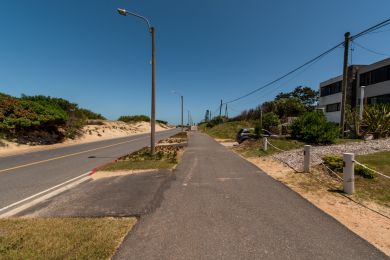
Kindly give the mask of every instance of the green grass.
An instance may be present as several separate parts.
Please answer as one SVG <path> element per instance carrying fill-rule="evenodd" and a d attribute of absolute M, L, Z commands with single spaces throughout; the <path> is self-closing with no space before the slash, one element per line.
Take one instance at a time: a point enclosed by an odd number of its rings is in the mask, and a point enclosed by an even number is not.
<path fill-rule="evenodd" d="M 255 126 L 254 122 L 246 121 L 234 121 L 232 122 L 228 122 L 217 125 L 211 128 L 206 128 L 204 124 L 201 128 L 201 130 L 202 130 L 206 133 L 215 138 L 224 139 L 230 139 L 235 140 L 236 135 L 240 128 L 251 128 L 255 127 Z"/>
<path fill-rule="evenodd" d="M 263 151 L 263 140 L 258 140 L 256 141 L 247 141 L 236 147 L 234 149 L 238 152 L 245 157 L 254 157 L 270 155 L 281 152 L 274 148 L 269 145 L 267 151 Z M 290 150 L 303 148 L 305 143 L 295 140 L 288 138 L 268 138 L 269 142 L 273 145 L 283 150 Z"/>
<path fill-rule="evenodd" d="M 118 219 L 114 218 L 56 218 L 52 219 L 0 219 L 0 259 L 107 259 L 111 258 L 125 236 L 131 229 L 136 222 L 136 218 L 122 218 Z"/>
<path fill-rule="evenodd" d="M 370 180 L 371 179 L 365 179 L 356 175 L 355 184 L 356 195 L 364 199 L 370 199 L 378 202 L 389 207 L 390 207 L 390 179 L 385 178 L 376 174 L 375 173 L 375 178 Z M 390 176 L 390 150 L 385 152 L 380 152 L 366 155 L 362 155 L 356 156 L 356 160 L 366 165 L 371 168 L 389 176 Z"/>
<path fill-rule="evenodd" d="M 343 144 L 350 143 L 361 142 L 364 140 L 360 139 L 348 139 L 350 138 L 342 139 L 340 138 L 335 140 L 335 144 Z"/>
<path fill-rule="evenodd" d="M 151 155 L 150 148 L 146 147 L 132 153 L 119 158 L 117 162 L 107 165 L 99 169 L 101 171 L 110 171 L 127 170 L 131 170 L 158 169 L 170 169 L 174 167 L 178 163 L 177 156 L 178 152 L 182 147 L 166 145 L 168 146 L 156 146 L 156 150 L 154 155 Z"/>

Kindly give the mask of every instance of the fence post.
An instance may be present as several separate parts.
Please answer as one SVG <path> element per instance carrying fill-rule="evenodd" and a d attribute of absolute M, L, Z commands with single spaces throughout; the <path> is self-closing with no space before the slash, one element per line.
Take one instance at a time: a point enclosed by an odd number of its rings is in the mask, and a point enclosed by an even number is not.
<path fill-rule="evenodd" d="M 309 173 L 311 170 L 311 146 L 309 145 L 304 145 L 304 172 L 305 172 Z"/>
<path fill-rule="evenodd" d="M 266 151 L 267 151 L 267 146 L 268 144 L 267 137 L 263 137 L 263 150 Z"/>
<path fill-rule="evenodd" d="M 343 156 L 343 189 L 345 193 L 350 195 L 353 194 L 355 189 L 354 184 L 354 154 L 352 153 L 344 153 Z"/>

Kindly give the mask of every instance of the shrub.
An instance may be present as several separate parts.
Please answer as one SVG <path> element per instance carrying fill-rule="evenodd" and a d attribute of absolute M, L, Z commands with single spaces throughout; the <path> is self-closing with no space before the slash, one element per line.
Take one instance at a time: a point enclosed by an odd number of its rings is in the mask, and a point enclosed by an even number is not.
<path fill-rule="evenodd" d="M 311 111 L 313 112 L 308 112 L 294 120 L 290 126 L 291 132 L 292 137 L 305 142 L 310 143 L 318 143 L 322 144 L 333 143 L 338 138 L 339 132 L 339 127 L 335 124 L 327 121 L 325 116 L 322 112 L 316 111 Z"/>
<path fill-rule="evenodd" d="M 150 117 L 149 117 L 145 115 L 134 115 L 132 116 L 122 116 L 118 118 L 118 121 L 122 121 L 127 123 L 134 122 L 150 122 Z"/>
<path fill-rule="evenodd" d="M 343 170 L 343 158 L 340 156 L 333 155 L 329 155 L 322 158 L 324 162 L 324 164 L 332 170 L 338 172 L 342 172 Z M 375 176 L 374 172 L 371 171 L 359 165 L 355 164 L 354 168 L 355 174 L 364 177 L 362 178 L 373 179 Z"/>
<path fill-rule="evenodd" d="M 362 125 L 363 132 L 366 134 L 373 134 L 375 138 L 386 137 L 390 135 L 390 104 L 379 104 L 373 105 L 366 107 L 364 114 Z"/>
<path fill-rule="evenodd" d="M 279 118 L 275 113 L 271 112 L 267 113 L 266 112 L 263 116 L 263 128 L 268 130 L 270 131 L 274 128 L 278 126 L 279 126 L 280 122 Z"/>

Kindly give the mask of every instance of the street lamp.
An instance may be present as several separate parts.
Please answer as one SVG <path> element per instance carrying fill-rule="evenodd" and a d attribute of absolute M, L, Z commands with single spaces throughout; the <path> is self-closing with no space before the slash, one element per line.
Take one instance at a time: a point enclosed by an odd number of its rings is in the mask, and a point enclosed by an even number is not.
<path fill-rule="evenodd" d="M 132 12 L 130 12 L 124 9 L 119 9 L 118 7 L 117 11 L 120 15 L 124 16 L 131 15 L 141 19 L 146 23 L 148 27 L 148 31 L 149 31 L 151 35 L 152 47 L 152 74 L 151 105 L 151 154 L 153 155 L 155 152 L 155 29 L 146 18 L 142 16 Z"/>
<path fill-rule="evenodd" d="M 181 132 L 184 132 L 183 125 L 183 108 L 184 110 L 183 105 L 183 94 L 182 96 L 179 92 L 175 91 L 172 91 L 172 93 L 177 95 L 181 97 Z"/>

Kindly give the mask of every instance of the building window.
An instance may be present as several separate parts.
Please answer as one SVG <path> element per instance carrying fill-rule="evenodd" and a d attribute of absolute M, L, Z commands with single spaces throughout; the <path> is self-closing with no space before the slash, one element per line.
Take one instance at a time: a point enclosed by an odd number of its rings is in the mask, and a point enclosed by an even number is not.
<path fill-rule="evenodd" d="M 321 96 L 326 96 L 341 92 L 342 81 L 338 81 L 338 82 L 333 83 L 329 85 L 322 87 L 321 88 Z"/>
<path fill-rule="evenodd" d="M 390 94 L 385 94 L 387 95 L 383 95 L 372 97 L 368 97 L 367 99 L 367 103 L 370 104 L 390 104 Z"/>
<path fill-rule="evenodd" d="M 362 73 L 360 76 L 360 85 L 362 86 L 366 86 L 379 83 L 385 81 L 390 80 L 390 65 L 388 65 L 365 73 Z"/>
<path fill-rule="evenodd" d="M 335 104 L 330 104 L 326 105 L 326 112 L 331 112 L 340 111 L 340 107 L 341 103 L 333 103 Z"/>

